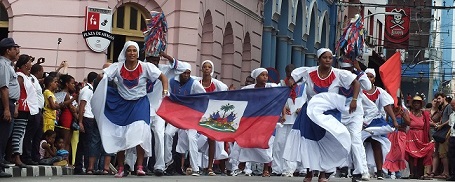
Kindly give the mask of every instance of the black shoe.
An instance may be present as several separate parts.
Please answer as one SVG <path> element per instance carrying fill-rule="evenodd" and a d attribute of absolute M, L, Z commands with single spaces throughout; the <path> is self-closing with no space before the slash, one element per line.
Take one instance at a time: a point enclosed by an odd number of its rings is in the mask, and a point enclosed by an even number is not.
<path fill-rule="evenodd" d="M 28 166 L 23 163 L 19 164 L 16 164 L 14 165 L 20 168 L 27 168 Z"/>
<path fill-rule="evenodd" d="M 163 176 L 164 175 L 164 171 L 160 169 L 155 169 L 154 172 L 155 176 Z"/>
<path fill-rule="evenodd" d="M 358 174 L 354 174 L 356 175 L 352 175 L 352 182 L 361 182 L 362 180 L 362 175 Z"/>
<path fill-rule="evenodd" d="M 75 168 L 73 174 L 76 175 L 84 175 L 85 174 L 83 170 L 78 168 Z"/>
<path fill-rule="evenodd" d="M 450 178 L 446 179 L 446 181 L 455 181 L 455 176 L 451 176 Z"/>
<path fill-rule="evenodd" d="M 273 173 L 272 171 L 271 176 L 281 176 L 283 174 Z"/>
<path fill-rule="evenodd" d="M 26 164 L 29 165 L 38 165 L 39 163 L 32 160 L 27 160 L 23 162 Z"/>
<path fill-rule="evenodd" d="M 0 178 L 8 178 L 12 177 L 12 175 L 8 173 L 2 171 L 1 173 L 0 171 Z"/>

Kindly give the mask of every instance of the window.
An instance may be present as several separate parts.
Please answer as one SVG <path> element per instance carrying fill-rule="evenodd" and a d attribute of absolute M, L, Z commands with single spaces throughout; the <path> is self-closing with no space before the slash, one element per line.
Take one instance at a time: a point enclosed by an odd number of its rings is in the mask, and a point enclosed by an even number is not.
<path fill-rule="evenodd" d="M 113 15 L 112 33 L 115 38 L 111 43 L 108 49 L 107 53 L 108 59 L 112 60 L 117 63 L 118 56 L 123 47 L 125 41 L 133 40 L 138 43 L 140 48 L 142 49 L 144 43 L 143 38 L 143 32 L 146 28 L 146 19 L 151 16 L 144 8 L 137 4 L 131 3 L 127 3 L 117 8 Z M 144 59 L 143 53 L 141 51 L 139 59 Z"/>

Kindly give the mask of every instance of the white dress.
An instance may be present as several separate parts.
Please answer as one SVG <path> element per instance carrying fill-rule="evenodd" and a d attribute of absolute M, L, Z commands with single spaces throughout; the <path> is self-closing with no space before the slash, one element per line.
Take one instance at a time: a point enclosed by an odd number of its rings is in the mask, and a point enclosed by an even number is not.
<path fill-rule="evenodd" d="M 151 136 L 150 125 L 150 112 L 149 101 L 145 94 L 147 94 L 146 85 L 147 80 L 156 81 L 162 72 L 156 66 L 150 63 L 138 62 L 137 67 L 133 70 L 127 70 L 123 63 L 115 63 L 103 70 L 104 75 L 97 88 L 91 101 L 92 109 L 99 128 L 103 146 L 107 153 L 114 153 L 128 149 L 140 145 L 145 151 L 145 157 L 152 156 Z M 117 88 L 108 87 L 108 81 L 117 79 Z M 113 119 L 114 116 L 121 116 L 119 120 L 118 117 Z M 119 112 L 117 113 L 112 113 L 112 110 Z M 112 99 L 116 99 L 114 103 Z"/>
<path fill-rule="evenodd" d="M 342 122 L 340 122 L 341 118 L 337 118 L 329 114 L 323 114 L 327 111 L 337 109 L 339 114 L 348 112 L 350 106 L 345 104 L 347 98 L 339 94 L 340 88 L 349 89 L 356 76 L 349 71 L 332 68 L 329 76 L 323 79 L 319 77 L 317 67 L 301 67 L 294 70 L 291 74 L 294 80 L 302 81 L 306 86 L 306 92 L 309 102 L 305 104 L 288 137 L 285 147 L 283 156 L 286 160 L 291 161 L 301 162 L 303 167 L 313 170 L 332 172 L 338 167 L 345 163 L 348 155 L 351 149 L 351 140 L 349 132 Z"/>
<path fill-rule="evenodd" d="M 229 154 L 229 158 L 234 161 L 243 162 L 251 162 L 264 163 L 268 163 L 272 161 L 273 160 L 272 155 L 272 153 L 274 138 L 275 137 L 271 136 L 268 143 L 269 147 L 268 149 L 252 148 L 245 148 L 241 147 L 236 143 L 235 142 L 231 149 L 231 153 Z M 274 83 L 266 83 L 265 88 L 271 87 L 277 87 L 278 85 Z M 244 87 L 241 89 L 254 89 L 256 84 L 252 84 Z M 237 162 L 233 162 L 231 163 L 235 163 Z"/>

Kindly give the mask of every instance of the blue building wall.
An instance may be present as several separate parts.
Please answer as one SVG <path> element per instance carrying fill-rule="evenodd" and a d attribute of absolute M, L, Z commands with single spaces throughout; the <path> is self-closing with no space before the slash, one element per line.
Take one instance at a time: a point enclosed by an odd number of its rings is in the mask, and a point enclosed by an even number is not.
<path fill-rule="evenodd" d="M 262 57 L 261 66 L 275 68 L 279 73 L 282 80 L 285 76 L 285 66 L 291 63 L 297 66 L 314 66 L 318 63 L 315 55 L 318 48 L 327 47 L 334 51 L 336 23 L 336 7 L 334 3 L 329 3 L 325 0 L 267 0 L 264 6 L 264 23 L 262 47 Z"/>
<path fill-rule="evenodd" d="M 455 42 L 452 41 L 453 33 L 453 15 L 454 9 L 449 9 L 451 10 L 440 10 L 441 12 L 441 18 L 439 24 L 440 22 L 440 31 L 439 36 L 441 39 L 441 47 L 445 47 L 446 48 L 451 47 L 453 46 Z M 452 65 L 453 49 L 442 49 L 442 59 L 440 69 L 440 73 L 443 74 L 438 76 L 438 81 L 443 82 L 449 80 L 451 80 L 453 76 L 452 69 Z M 445 1 L 445 6 L 453 6 L 453 1 Z"/>

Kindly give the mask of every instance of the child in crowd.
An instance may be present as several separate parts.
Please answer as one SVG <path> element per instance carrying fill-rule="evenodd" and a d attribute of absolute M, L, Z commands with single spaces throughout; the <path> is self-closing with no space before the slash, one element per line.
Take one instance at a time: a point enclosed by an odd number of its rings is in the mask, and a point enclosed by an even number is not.
<path fill-rule="evenodd" d="M 56 156 L 61 157 L 62 159 L 61 161 L 54 163 L 54 166 L 66 166 L 68 163 L 69 159 L 69 152 L 63 147 L 65 147 L 65 143 L 63 138 L 58 138 L 55 143 L 57 151 L 56 152 Z"/>
<path fill-rule="evenodd" d="M 55 146 L 54 145 L 56 135 L 55 131 L 49 130 L 47 130 L 43 135 L 43 139 L 40 143 L 40 147 L 39 151 L 40 155 L 40 164 L 47 165 L 51 165 L 57 162 L 58 162 L 62 161 L 62 157 L 56 155 L 57 150 Z"/>
<path fill-rule="evenodd" d="M 56 114 L 56 110 L 61 108 L 59 104 L 56 102 L 56 98 L 54 94 L 54 93 L 58 87 L 58 81 L 57 77 L 49 76 L 44 79 L 45 88 L 44 95 L 45 105 L 44 103 L 43 124 L 43 130 L 45 133 L 48 129 L 54 131 L 55 126 Z"/>

